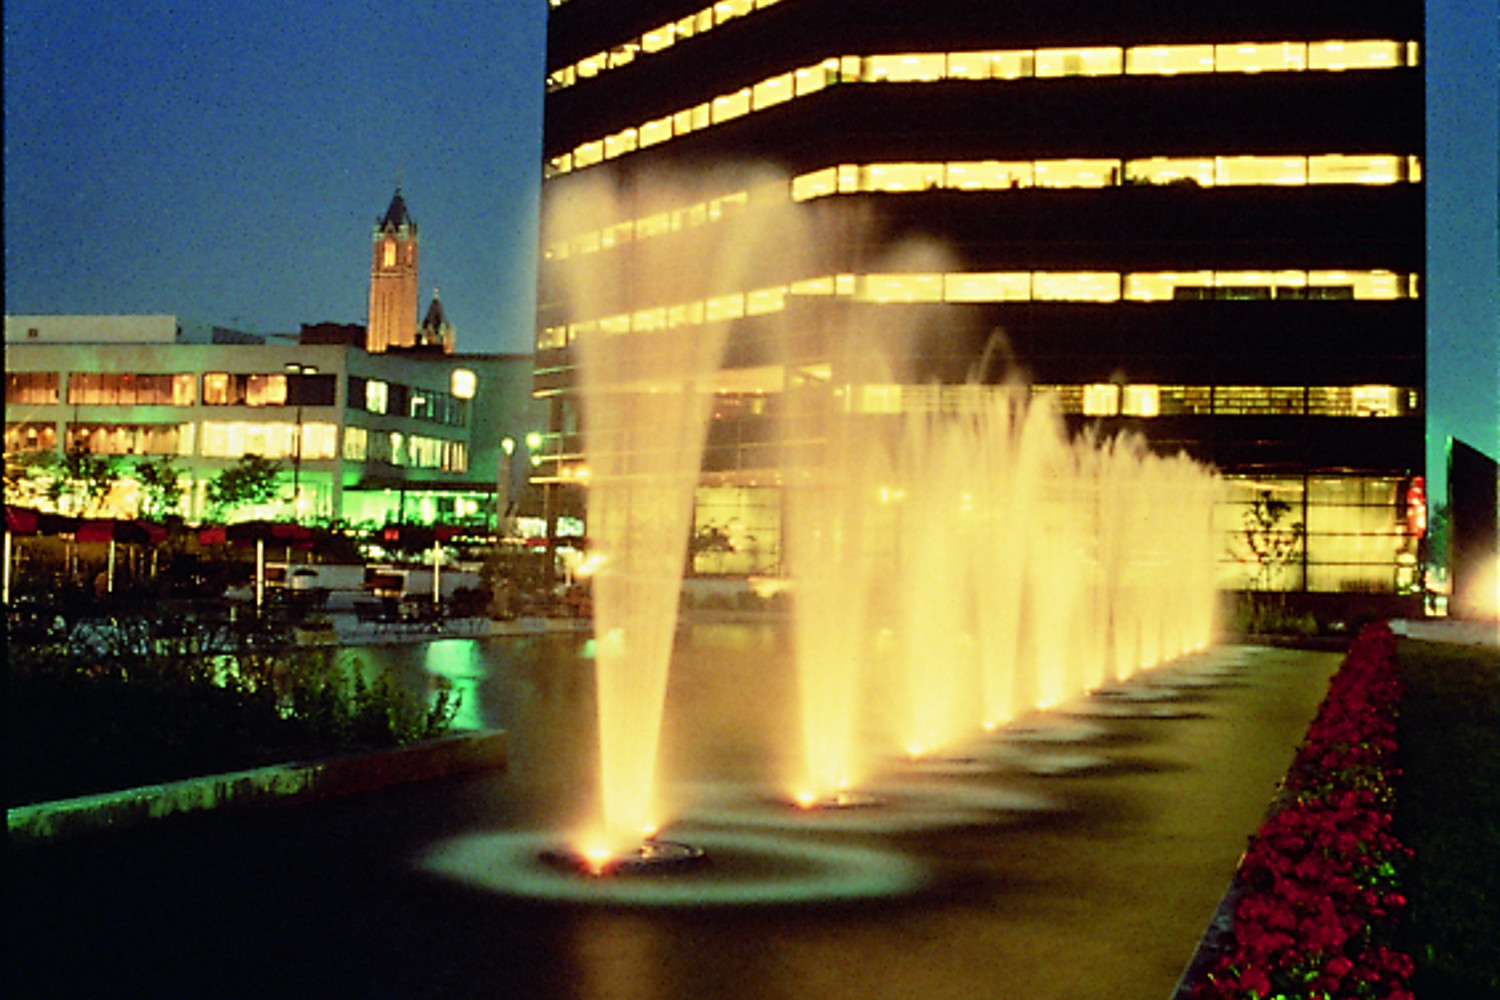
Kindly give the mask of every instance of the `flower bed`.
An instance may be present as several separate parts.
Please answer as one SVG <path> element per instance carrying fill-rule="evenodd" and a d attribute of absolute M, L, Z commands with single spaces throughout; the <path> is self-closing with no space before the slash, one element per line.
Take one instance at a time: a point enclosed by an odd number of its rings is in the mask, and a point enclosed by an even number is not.
<path fill-rule="evenodd" d="M 1231 931 L 1225 948 L 1192 991 L 1193 1000 L 1345 1000 L 1410 1000 L 1411 959 L 1390 945 L 1397 918 L 1407 904 L 1398 887 L 1397 866 L 1410 854 L 1392 833 L 1397 717 L 1401 694 L 1395 659 L 1395 638 L 1386 624 L 1367 626 L 1355 640 L 1291 766 L 1276 807 L 1251 842 L 1236 877 Z"/>

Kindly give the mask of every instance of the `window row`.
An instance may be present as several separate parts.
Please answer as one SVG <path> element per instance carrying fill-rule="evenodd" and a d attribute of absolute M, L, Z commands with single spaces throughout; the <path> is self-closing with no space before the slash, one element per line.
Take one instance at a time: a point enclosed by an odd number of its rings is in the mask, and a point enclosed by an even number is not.
<path fill-rule="evenodd" d="M 988 191 L 1039 188 L 1101 188 L 1119 186 L 1295 186 L 1341 184 L 1384 185 L 1421 181 L 1421 162 L 1418 156 L 1324 154 L 1307 156 L 1235 156 L 1063 159 L 1024 161 L 977 161 L 882 163 L 862 165 L 844 164 L 801 175 L 791 181 L 792 200 L 803 201 L 838 193 L 905 193 L 940 189 L 970 191 Z"/>
<path fill-rule="evenodd" d="M 1331 40 L 1312 42 L 1153 44 L 1125 47 L 1113 46 L 965 52 L 907 53 L 862 57 L 853 80 L 864 82 L 927 82 L 945 79 L 1006 79 L 1086 75 L 1170 75 L 1224 72 L 1245 73 L 1381 68 L 1418 64 L 1420 43 L 1379 40 L 1348 41 Z M 549 72 L 545 84 L 548 93 L 569 87 L 701 35 L 722 24 L 774 5 L 782 0 L 723 0 Z"/>
<path fill-rule="evenodd" d="M 17 373 L 7 372 L 5 376 L 5 398 L 7 405 L 55 405 L 59 398 L 59 375 L 55 372 L 23 372 Z M 6 451 L 11 450 L 8 444 Z"/>
<path fill-rule="evenodd" d="M 71 405 L 141 405 L 192 406 L 196 396 L 197 375 L 190 374 L 74 373 L 69 373 L 67 385 L 67 402 Z M 56 403 L 56 377 L 54 373 L 51 403 Z"/>
<path fill-rule="evenodd" d="M 1381 270 L 1273 271 L 1114 272 L 1061 272 L 1053 271 L 853 274 L 826 275 L 774 286 L 545 327 L 538 333 L 538 350 L 563 348 L 580 336 L 643 333 L 778 313 L 786 309 L 788 300 L 801 296 L 835 296 L 875 304 L 1035 302 L 1143 303 L 1200 299 L 1247 300 L 1393 300 L 1419 297 L 1418 275 Z"/>
<path fill-rule="evenodd" d="M 341 455 L 348 461 L 381 463 L 464 473 L 469 468 L 466 442 L 346 426 L 341 450 L 337 425 L 323 422 L 285 423 L 203 421 L 200 434 L 197 423 L 164 424 L 71 422 L 65 429 L 65 446 L 103 456 L 152 455 L 237 459 L 249 453 L 277 460 L 331 460 Z M 54 424 L 16 423 L 5 426 L 6 452 L 52 451 L 58 446 Z"/>
<path fill-rule="evenodd" d="M 1214 531 L 1228 541 L 1220 561 L 1219 585 L 1225 589 L 1397 592 L 1415 587 L 1419 529 L 1414 529 L 1411 515 L 1416 479 L 1372 476 L 1247 477 L 1226 475 L 1223 480 L 1223 495 L 1214 512 Z M 1265 562 L 1255 553 L 1266 551 L 1270 542 L 1280 542 L 1287 550 L 1287 559 Z M 1279 514 L 1268 514 L 1265 504 L 1268 499 L 1286 504 Z"/>
<path fill-rule="evenodd" d="M 17 422 L 8 422 L 5 429 L 4 450 L 7 455 L 25 452 L 54 451 L 57 446 L 55 425 L 51 423 Z"/>
<path fill-rule="evenodd" d="M 639 57 L 662 51 L 680 42 L 703 34 L 725 23 L 777 4 L 783 0 L 718 0 L 713 4 L 647 31 L 640 36 L 586 57 L 570 65 L 549 73 L 546 82 L 547 92 L 566 88 L 581 80 L 592 78 L 605 71 L 629 64 Z M 552 7 L 560 6 L 568 0 L 550 0 Z"/>
<path fill-rule="evenodd" d="M 619 223 L 565 240 L 548 241 L 543 251 L 546 260 L 561 260 L 734 217 L 753 202 L 804 201 L 837 194 L 922 192 L 932 190 L 985 191 L 1055 188 L 1093 189 L 1117 186 L 1297 186 L 1338 184 L 1383 185 L 1421 182 L 1422 166 L 1419 156 L 1325 154 L 1306 156 L 1234 156 L 1067 159 L 1024 161 L 970 161 L 843 164 L 798 175 L 787 186 L 767 185 L 753 192 L 742 191 Z"/>
<path fill-rule="evenodd" d="M 425 468 L 456 472 L 468 471 L 467 445 L 462 442 L 417 435 L 404 435 L 399 432 L 372 431 L 362 427 L 350 426 L 345 429 L 343 456 L 347 461 L 374 462 L 416 468 Z"/>
<path fill-rule="evenodd" d="M 700 103 L 585 142 L 547 160 L 543 177 L 559 176 L 816 93 L 831 85 L 855 83 L 921 83 L 945 80 L 1004 80 L 1126 74 L 1127 53 L 1168 53 L 1184 48 L 1213 50 L 1213 67 L 1199 72 L 1340 71 L 1350 69 L 1384 69 L 1417 64 L 1417 42 L 1376 41 L 1333 41 L 1184 47 L 1148 46 L 1133 48 L 1054 49 L 1010 52 L 950 53 L 830 57 L 817 64 L 786 72 Z M 1173 61 L 1165 55 L 1158 59 L 1144 55 L 1132 56 L 1133 73 L 1165 74 L 1167 69 L 1147 70 L 1151 64 L 1165 66 Z"/>
<path fill-rule="evenodd" d="M 1082 385 L 1032 385 L 1032 395 L 1053 397 L 1062 413 L 1101 417 L 1125 416 L 1144 417 L 1189 415 L 1256 416 L 1399 417 L 1421 414 L 1421 396 L 1416 388 L 1384 385 L 1334 386 L 1207 386 L 1099 383 Z"/>
<path fill-rule="evenodd" d="M 389 414 L 452 426 L 465 426 L 467 422 L 467 402 L 448 392 L 408 386 L 403 384 L 351 375 L 349 379 L 349 409 L 378 414 Z"/>

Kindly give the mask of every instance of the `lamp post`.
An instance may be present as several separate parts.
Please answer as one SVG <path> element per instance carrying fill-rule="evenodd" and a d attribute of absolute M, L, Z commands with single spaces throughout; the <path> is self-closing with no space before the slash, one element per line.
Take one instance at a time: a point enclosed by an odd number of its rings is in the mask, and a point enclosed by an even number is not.
<path fill-rule="evenodd" d="M 502 539 L 505 534 L 507 518 L 510 510 L 514 473 L 513 460 L 516 447 L 515 439 L 506 436 L 501 442 L 501 447 L 505 457 L 502 467 L 497 499 L 497 520 L 496 525 L 497 533 Z"/>

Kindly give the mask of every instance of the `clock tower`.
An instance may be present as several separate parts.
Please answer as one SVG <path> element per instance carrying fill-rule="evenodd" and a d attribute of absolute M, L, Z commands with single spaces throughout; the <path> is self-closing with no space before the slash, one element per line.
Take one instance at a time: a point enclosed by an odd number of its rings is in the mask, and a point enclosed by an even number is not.
<path fill-rule="evenodd" d="M 417 341 L 418 287 L 418 229 L 408 210 L 398 187 L 383 217 L 377 219 L 372 238 L 372 260 L 366 338 L 366 350 L 373 353 L 384 352 L 393 347 L 410 347 Z"/>

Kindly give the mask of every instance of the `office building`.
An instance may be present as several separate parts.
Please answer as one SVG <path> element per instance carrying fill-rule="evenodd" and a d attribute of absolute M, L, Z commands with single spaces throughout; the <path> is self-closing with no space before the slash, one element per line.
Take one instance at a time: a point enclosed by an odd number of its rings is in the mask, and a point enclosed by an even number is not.
<path fill-rule="evenodd" d="M 646 0 L 630 4 L 553 0 L 549 23 L 536 391 L 552 402 L 551 481 L 570 482 L 580 461 L 575 343 L 594 333 L 637 338 L 644 356 L 709 324 L 728 324 L 727 360 L 699 493 L 699 526 L 734 517 L 765 537 L 779 525 L 768 430 L 780 394 L 798 380 L 824 379 L 871 412 L 953 405 L 943 386 L 1021 376 L 1058 405 L 1073 426 L 1139 430 L 1160 450 L 1184 450 L 1220 468 L 1227 487 L 1219 512 L 1222 587 L 1393 595 L 1419 586 L 1417 519 L 1407 516 L 1424 476 L 1425 258 L 1423 4 L 1277 0 L 1255 4 L 1178 0 L 1136 7 L 1085 0 L 1024 6 L 981 0 Z M 1295 539 L 1295 556 L 1264 580 L 1245 533 L 1268 498 L 1281 513 L 1267 531 Z M 704 266 L 726 247 L 752 243 L 764 217 L 793 209 L 798 239 L 760 248 L 735 269 Z M 603 177 L 613 195 L 585 214 L 565 210 Z M 770 570 L 778 546 L 770 545 L 743 571 Z M 895 341 L 900 355 L 882 367 L 869 359 Z M 665 271 L 674 281 L 604 280 Z"/>

